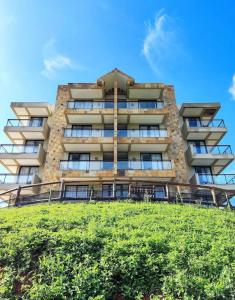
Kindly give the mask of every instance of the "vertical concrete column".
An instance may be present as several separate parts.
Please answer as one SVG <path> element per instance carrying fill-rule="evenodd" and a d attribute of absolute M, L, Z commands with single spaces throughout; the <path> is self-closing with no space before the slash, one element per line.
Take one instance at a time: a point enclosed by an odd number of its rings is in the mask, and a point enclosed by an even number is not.
<path fill-rule="evenodd" d="M 114 135 L 113 139 L 114 145 L 114 178 L 117 174 L 117 132 L 118 134 L 117 125 L 117 115 L 118 97 L 118 84 L 116 79 L 114 82 Z"/>

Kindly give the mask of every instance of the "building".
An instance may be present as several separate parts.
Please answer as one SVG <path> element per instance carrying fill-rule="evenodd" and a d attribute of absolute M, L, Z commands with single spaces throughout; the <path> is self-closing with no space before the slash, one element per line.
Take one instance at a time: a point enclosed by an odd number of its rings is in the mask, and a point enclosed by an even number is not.
<path fill-rule="evenodd" d="M 116 69 L 100 77 L 95 83 L 70 83 L 58 86 L 57 97 L 55 105 L 44 103 L 12 102 L 11 107 L 17 118 L 8 120 L 4 130 L 11 142 L 0 146 L 0 162 L 10 173 L 0 175 L 0 191 L 7 191 L 23 185 L 61 181 L 63 189 L 64 196 L 68 198 L 89 198 L 92 192 L 104 198 L 114 197 L 127 198 L 130 194 L 130 188 L 132 184 L 147 183 L 154 187 L 154 197 L 163 198 L 167 197 L 166 184 L 173 183 L 200 185 L 221 187 L 228 190 L 235 189 L 235 175 L 223 175 L 224 170 L 235 158 L 229 145 L 220 144 L 221 140 L 227 131 L 224 121 L 215 119 L 216 114 L 220 108 L 220 103 L 187 103 L 177 106 L 173 86 L 159 83 L 135 83 L 134 78 Z M 23 191 L 27 194 L 39 193 L 45 190 L 44 186 L 33 185 Z"/>

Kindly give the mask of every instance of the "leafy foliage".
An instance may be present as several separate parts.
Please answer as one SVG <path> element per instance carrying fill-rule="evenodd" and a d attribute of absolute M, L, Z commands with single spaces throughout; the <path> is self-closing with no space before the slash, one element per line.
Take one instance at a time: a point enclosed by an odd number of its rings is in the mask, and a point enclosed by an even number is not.
<path fill-rule="evenodd" d="M 60 204 L 35 206 L 22 208 L 6 209 L 0 211 L 0 299 L 33 299 L 37 300 L 68 299 L 91 300 L 120 299 L 188 299 L 235 299 L 235 241 L 234 232 L 235 216 L 232 212 L 178 205 L 143 203 L 99 203 L 93 204 Z"/>

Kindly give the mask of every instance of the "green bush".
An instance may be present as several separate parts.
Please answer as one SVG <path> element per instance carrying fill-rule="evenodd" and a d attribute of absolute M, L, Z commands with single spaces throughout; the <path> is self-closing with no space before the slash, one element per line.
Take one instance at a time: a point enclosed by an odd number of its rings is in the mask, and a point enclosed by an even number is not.
<path fill-rule="evenodd" d="M 233 212 L 179 205 L 144 203 L 127 203 L 112 203 L 44 205 L 21 208 L 5 209 L 0 210 L 0 299 L 30 299 L 41 300 L 68 299 L 91 300 L 122 299 L 162 299 L 235 299 L 235 242 L 234 231 L 235 217 Z"/>

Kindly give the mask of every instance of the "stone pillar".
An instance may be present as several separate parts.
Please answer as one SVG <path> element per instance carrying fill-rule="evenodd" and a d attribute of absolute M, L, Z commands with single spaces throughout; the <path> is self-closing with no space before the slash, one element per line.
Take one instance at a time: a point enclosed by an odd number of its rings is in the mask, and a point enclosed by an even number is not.
<path fill-rule="evenodd" d="M 113 138 L 114 146 L 114 177 L 117 176 L 117 132 L 118 134 L 117 125 L 117 121 L 118 123 L 117 117 L 117 113 L 118 95 L 118 91 L 117 93 L 118 85 L 117 80 L 115 80 L 114 83 L 114 134 Z"/>
<path fill-rule="evenodd" d="M 169 111 L 169 113 L 166 119 L 166 125 L 170 135 L 172 138 L 172 142 L 169 146 L 168 151 L 168 157 L 174 161 L 174 165 L 176 173 L 176 177 L 173 182 L 186 183 L 188 182 L 187 173 L 187 166 L 185 158 L 184 143 L 181 131 L 179 119 L 179 112 L 178 108 L 176 104 L 175 95 L 173 86 L 165 86 L 163 92 L 163 99 L 165 104 Z"/>
<path fill-rule="evenodd" d="M 70 92 L 68 86 L 59 86 L 58 88 L 55 109 L 50 119 L 50 132 L 48 144 L 48 150 L 46 156 L 45 164 L 44 169 L 42 173 L 42 181 L 45 182 L 60 180 L 62 172 L 60 170 L 60 161 L 63 157 L 64 151 L 62 145 L 61 140 L 63 136 L 63 128 L 65 128 L 67 124 L 65 117 L 64 111 L 67 106 L 67 103 L 70 99 Z"/>

